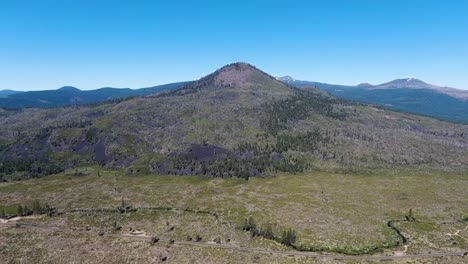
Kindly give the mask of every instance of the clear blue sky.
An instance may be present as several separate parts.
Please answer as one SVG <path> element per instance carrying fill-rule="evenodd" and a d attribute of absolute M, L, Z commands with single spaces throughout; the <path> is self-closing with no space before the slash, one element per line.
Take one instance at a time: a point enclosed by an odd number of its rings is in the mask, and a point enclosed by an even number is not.
<path fill-rule="evenodd" d="M 255 0 L 209 1 L 154 1 L 54 0 L 1 0 L 0 5 L 0 89 L 32 90 L 53 89 L 66 85 L 89 89 L 107 86 L 136 88 L 171 82 L 196 79 L 228 63 L 239 61 L 248 62 L 275 76 L 288 75 L 301 79 L 343 84 L 356 84 L 361 82 L 380 83 L 397 78 L 414 77 L 436 84 L 468 89 L 468 1 L 416 0 L 397 1 L 360 0 L 294 1 Z"/>

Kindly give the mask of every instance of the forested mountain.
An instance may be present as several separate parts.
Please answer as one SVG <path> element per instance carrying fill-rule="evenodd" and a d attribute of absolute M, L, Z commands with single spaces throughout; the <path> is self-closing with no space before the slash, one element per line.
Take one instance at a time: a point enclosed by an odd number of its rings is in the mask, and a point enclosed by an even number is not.
<path fill-rule="evenodd" d="M 284 82 L 297 87 L 317 87 L 335 96 L 346 99 L 355 101 L 383 106 L 387 108 L 434 117 L 446 120 L 460 122 L 468 122 L 468 91 L 428 84 L 420 80 L 412 78 L 400 79 L 378 85 L 373 85 L 365 83 L 355 86 L 337 85 L 315 82 L 296 80 L 289 76 L 277 78 Z"/>
<path fill-rule="evenodd" d="M 0 98 L 5 98 L 9 96 L 17 93 L 21 93 L 22 92 L 6 89 L 4 90 L 0 90 Z"/>
<path fill-rule="evenodd" d="M 18 109 L 16 108 L 35 107 L 45 108 L 77 104 L 84 104 L 98 102 L 108 100 L 124 98 L 135 96 L 144 96 L 181 87 L 188 82 L 177 82 L 179 83 L 174 83 L 151 87 L 138 89 L 120 88 L 110 88 L 110 87 L 93 90 L 79 90 L 78 88 L 67 86 L 54 90 L 19 92 L 12 91 L 8 92 L 2 91 L 0 93 L 0 107 Z"/>
<path fill-rule="evenodd" d="M 338 99 L 317 89 L 299 89 L 284 83 L 248 64 L 236 63 L 224 67 L 199 80 L 167 92 L 150 96 L 92 105 L 78 105 L 49 109 L 0 110 L 0 174 L 4 179 L 21 178 L 28 175 L 41 176 L 86 163 L 97 163 L 103 166 L 126 168 L 129 174 L 138 172 L 167 174 L 204 175 L 211 177 L 247 177 L 268 175 L 277 171 L 303 171 L 319 164 L 344 168 L 370 168 L 400 166 L 424 166 L 454 170 L 468 167 L 468 126 L 440 121 L 430 118 L 387 110 Z"/>

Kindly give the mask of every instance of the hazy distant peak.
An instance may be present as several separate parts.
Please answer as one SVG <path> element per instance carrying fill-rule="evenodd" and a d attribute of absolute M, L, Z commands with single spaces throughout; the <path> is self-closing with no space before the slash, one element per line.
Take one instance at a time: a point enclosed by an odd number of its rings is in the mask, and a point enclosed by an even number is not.
<path fill-rule="evenodd" d="M 429 84 L 421 80 L 414 78 L 404 78 L 402 79 L 398 79 L 382 84 L 378 85 L 379 88 L 407 88 L 426 89 L 431 89 L 438 88 L 437 86 Z"/>
<path fill-rule="evenodd" d="M 446 87 L 442 87 L 424 82 L 424 81 L 414 78 L 406 78 L 402 79 L 398 79 L 382 84 L 375 86 L 370 87 L 370 89 L 428 89 L 436 91 L 440 93 L 446 94 L 456 98 L 464 100 L 468 100 L 468 91 L 452 88 Z"/>
<path fill-rule="evenodd" d="M 278 80 L 293 86 L 304 87 L 310 86 L 315 87 L 331 87 L 336 90 L 351 88 L 355 87 L 367 90 L 388 89 L 428 89 L 444 94 L 448 95 L 455 98 L 463 100 L 468 101 L 468 90 L 462 90 L 454 88 L 447 87 L 443 87 L 427 83 L 419 79 L 413 77 L 397 79 L 384 83 L 378 85 L 374 85 L 369 83 L 361 83 L 355 86 L 341 85 L 337 85 L 312 81 L 305 81 L 297 80 L 289 76 L 275 78 Z"/>
<path fill-rule="evenodd" d="M 9 89 L 3 89 L 5 90 L 0 90 L 0 98 L 4 98 L 9 96 L 12 95 L 19 93 L 23 93 L 20 91 L 16 91 Z"/>
<path fill-rule="evenodd" d="M 296 79 L 288 75 L 281 77 L 277 77 L 277 80 L 288 83 L 296 81 Z"/>
<path fill-rule="evenodd" d="M 65 91 L 81 91 L 81 90 L 75 87 L 71 86 L 64 86 L 56 90 Z"/>
<path fill-rule="evenodd" d="M 369 83 L 361 83 L 356 86 L 358 87 L 373 87 L 373 85 Z"/>
<path fill-rule="evenodd" d="M 423 81 L 416 78 L 412 78 L 412 77 L 410 78 L 406 78 L 402 80 L 404 81 L 408 84 L 423 84 L 427 85 L 427 83 Z"/>

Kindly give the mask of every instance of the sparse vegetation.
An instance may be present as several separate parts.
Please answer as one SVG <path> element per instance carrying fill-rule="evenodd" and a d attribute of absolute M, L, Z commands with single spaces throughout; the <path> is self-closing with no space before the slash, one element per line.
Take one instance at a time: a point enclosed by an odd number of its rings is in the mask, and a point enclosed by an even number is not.
<path fill-rule="evenodd" d="M 158 237 L 154 236 L 152 236 L 150 241 L 151 245 L 154 245 L 159 242 L 160 239 Z"/>
<path fill-rule="evenodd" d="M 364 175 L 349 173 L 345 174 L 325 172 L 302 173 L 295 175 L 283 174 L 270 178 L 253 178 L 247 182 L 237 179 L 206 179 L 194 176 L 181 176 L 127 175 L 122 171 L 110 171 L 99 167 L 79 169 L 89 172 L 89 176 L 68 178 L 74 169 L 58 175 L 29 181 L 0 184 L 0 204 L 9 201 L 7 209 L 16 210 L 16 205 L 20 204 L 32 208 L 34 204 L 26 199 L 24 194 L 32 195 L 40 201 L 51 201 L 63 214 L 53 218 L 28 219 L 26 223 L 37 223 L 41 225 L 62 226 L 76 230 L 91 230 L 90 244 L 98 248 L 103 247 L 92 239 L 101 233 L 116 235 L 127 233 L 129 226 L 154 234 L 165 241 L 173 240 L 186 241 L 188 235 L 196 242 L 202 241 L 200 234 L 212 241 L 219 236 L 223 242 L 230 238 L 234 245 L 278 249 L 290 250 L 313 251 L 355 255 L 370 254 L 387 250 L 394 250 L 398 240 L 393 231 L 384 224 L 386 219 L 401 219 L 410 212 L 400 208 L 418 208 L 417 213 L 418 221 L 396 223 L 397 227 L 410 236 L 409 247 L 411 254 L 423 252 L 434 245 L 443 246 L 447 238 L 445 234 L 455 229 L 462 229 L 467 225 L 457 221 L 464 212 L 464 198 L 455 194 L 463 193 L 466 181 L 464 175 L 431 172 L 401 171 L 396 175 L 391 172 L 380 171 Z M 122 205 L 122 195 L 118 190 L 133 194 L 132 203 L 138 202 L 140 209 L 121 215 L 115 205 Z M 454 224 L 438 225 L 424 223 L 420 218 L 431 219 L 435 222 L 449 221 L 451 215 L 456 216 Z M 456 240 L 457 244 L 450 246 L 455 251 L 464 246 L 463 241 Z M 408 200 L 397 199 L 401 193 L 412 194 Z M 59 235 L 48 237 L 47 241 L 62 241 Z M 233 223 L 241 223 L 238 229 L 232 228 Z M 451 205 L 449 211 L 443 208 L 446 203 Z M 129 200 L 124 199 L 124 206 L 131 204 Z M 26 226 L 13 232 L 24 232 Z M 37 242 L 51 252 L 52 248 Z M 450 196 L 446 196 L 445 190 L 451 190 Z M 76 212 L 75 208 L 89 208 Z M 167 232 L 172 226 L 177 226 L 173 231 Z M 1 233 L 0 238 L 5 239 L 6 234 Z M 430 237 L 430 245 L 425 242 Z M 74 197 L 83 197 L 79 201 Z M 101 176 L 96 176 L 99 169 Z M 373 203 L 362 203 L 369 200 Z M 415 217 L 415 209 L 411 212 Z M 366 212 L 365 216 L 358 212 Z"/>
<path fill-rule="evenodd" d="M 123 214 L 124 213 L 132 212 L 136 210 L 136 209 L 131 206 L 133 205 L 129 205 L 127 201 L 126 200 L 122 198 L 121 200 L 121 204 L 117 208 L 118 211 Z"/>
<path fill-rule="evenodd" d="M 412 209 L 409 209 L 409 211 L 407 215 L 405 215 L 406 222 L 407 221 L 416 221 L 415 216 L 414 218 Z"/>

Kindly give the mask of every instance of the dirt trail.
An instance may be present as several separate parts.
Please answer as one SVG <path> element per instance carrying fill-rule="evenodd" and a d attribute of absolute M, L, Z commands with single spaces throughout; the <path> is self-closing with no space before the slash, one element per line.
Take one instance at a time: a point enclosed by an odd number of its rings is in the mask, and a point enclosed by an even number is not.
<path fill-rule="evenodd" d="M 390 256 L 380 255 L 355 256 L 326 254 L 313 252 L 289 251 L 282 251 L 251 247 L 247 247 L 231 244 L 222 244 L 188 241 L 175 241 L 174 246 L 187 246 L 209 248 L 218 248 L 232 250 L 236 250 L 244 252 L 262 253 L 266 254 L 282 256 L 299 257 L 304 257 L 320 259 L 343 260 L 356 260 L 360 261 L 371 260 L 378 260 L 383 261 L 388 260 L 411 259 L 440 258 L 438 257 L 463 257 L 467 256 L 468 252 L 441 252 L 428 254 L 406 255 L 392 255 Z M 13 227 L 19 228 L 36 229 L 46 231 L 51 231 L 69 233 L 78 233 L 90 235 L 98 235 L 88 231 L 69 230 L 51 226 L 43 226 L 28 224 L 13 225 L 11 221 L 10 223 L 0 223 L 0 226 Z M 135 239 L 151 241 L 152 237 L 147 235 L 117 234 L 105 234 L 101 236 L 125 239 Z M 169 240 L 161 239 L 159 243 L 164 242 L 169 242 Z"/>
<path fill-rule="evenodd" d="M 30 216 L 18 216 L 8 219 L 0 219 L 0 226 L 3 225 L 3 226 L 8 225 L 15 225 L 16 223 L 17 222 L 23 219 L 37 219 L 41 217 L 40 215 L 32 215 Z"/>
<path fill-rule="evenodd" d="M 468 225 L 463 229 L 459 229 L 457 230 L 453 233 L 447 233 L 447 235 L 452 236 L 457 236 L 461 238 L 466 241 L 468 241 L 468 238 L 465 237 L 460 235 L 459 233 L 462 231 L 464 231 L 468 230 Z"/>

